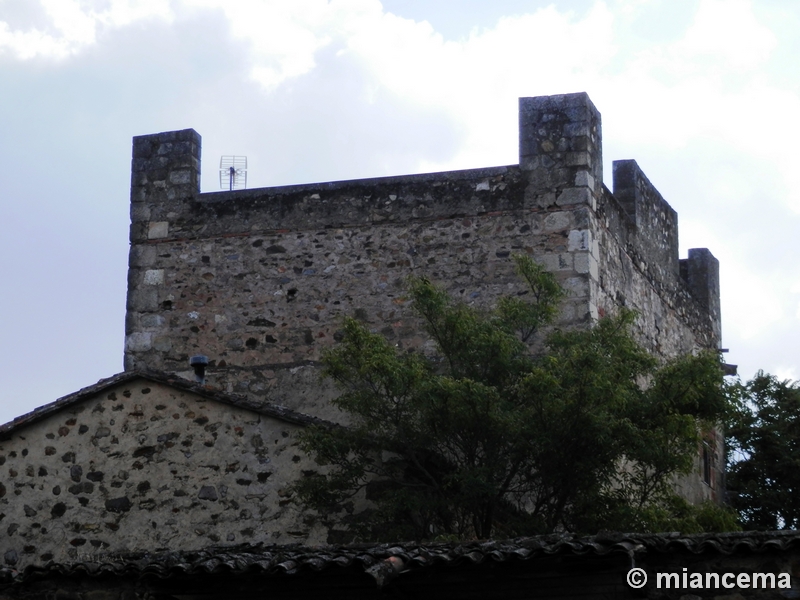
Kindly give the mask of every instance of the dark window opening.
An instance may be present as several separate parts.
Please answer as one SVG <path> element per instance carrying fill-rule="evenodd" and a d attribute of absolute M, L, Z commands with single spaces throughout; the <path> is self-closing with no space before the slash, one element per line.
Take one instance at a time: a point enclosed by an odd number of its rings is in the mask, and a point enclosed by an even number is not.
<path fill-rule="evenodd" d="M 702 474 L 704 483 L 710 486 L 712 485 L 712 452 L 708 442 L 703 442 L 702 451 Z"/>

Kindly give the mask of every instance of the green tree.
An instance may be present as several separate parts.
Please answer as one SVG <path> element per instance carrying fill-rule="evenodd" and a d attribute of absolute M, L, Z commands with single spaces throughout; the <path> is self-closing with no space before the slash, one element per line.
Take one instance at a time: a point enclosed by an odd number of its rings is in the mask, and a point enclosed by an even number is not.
<path fill-rule="evenodd" d="M 726 432 L 728 448 L 728 486 L 731 505 L 737 509 L 746 528 L 771 530 L 800 528 L 800 388 L 797 382 L 781 381 L 771 375 L 759 372 L 750 382 L 734 386 L 739 402 L 737 411 Z"/>
<path fill-rule="evenodd" d="M 435 344 L 435 355 L 400 351 L 353 319 L 345 321 L 343 342 L 324 356 L 325 373 L 343 389 L 334 404 L 348 415 L 349 427 L 308 428 L 300 443 L 327 472 L 304 478 L 294 486 L 301 502 L 324 513 L 340 513 L 362 489 L 375 509 L 342 518 L 361 539 L 489 538 L 560 531 L 640 530 L 677 523 L 693 523 L 692 508 L 678 500 L 670 487 L 675 475 L 688 472 L 697 451 L 700 431 L 725 411 L 718 357 L 710 354 L 682 357 L 662 367 L 630 335 L 635 314 L 625 309 L 586 330 L 554 331 L 540 339 L 542 328 L 555 318 L 563 293 L 554 278 L 530 259 L 517 257 L 517 269 L 529 289 L 526 295 L 501 298 L 493 311 L 483 312 L 454 300 L 424 277 L 411 279 L 409 292 L 426 332 Z"/>

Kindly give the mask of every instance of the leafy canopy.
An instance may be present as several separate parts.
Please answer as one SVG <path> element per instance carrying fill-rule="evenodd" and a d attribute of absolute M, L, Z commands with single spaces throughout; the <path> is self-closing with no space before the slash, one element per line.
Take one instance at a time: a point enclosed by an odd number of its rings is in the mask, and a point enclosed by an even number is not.
<path fill-rule="evenodd" d="M 711 354 L 681 357 L 662 367 L 630 335 L 635 315 L 626 309 L 586 330 L 554 331 L 540 339 L 542 328 L 556 317 L 563 293 L 553 276 L 527 257 L 516 257 L 517 270 L 529 289 L 525 295 L 501 298 L 494 310 L 485 312 L 456 301 L 425 278 L 411 278 L 409 291 L 424 328 L 437 350 L 432 356 L 400 351 L 356 320 L 345 320 L 343 342 L 324 356 L 325 374 L 334 379 L 343 392 L 333 403 L 348 415 L 349 427 L 312 427 L 302 434 L 301 445 L 326 471 L 303 479 L 294 486 L 301 502 L 323 513 L 338 514 L 363 490 L 373 509 L 340 518 L 361 539 L 489 538 L 563 531 L 642 530 L 680 525 L 684 530 L 699 530 L 720 515 L 701 517 L 716 509 L 695 510 L 672 493 L 673 476 L 691 470 L 703 423 L 713 423 L 726 408 L 718 358 Z M 534 355 L 529 345 L 537 341 L 545 350 Z"/>
<path fill-rule="evenodd" d="M 748 529 L 800 529 L 800 387 L 797 382 L 781 381 L 771 375 L 760 372 L 746 384 L 735 384 L 734 389 L 738 405 L 727 431 L 728 453 L 729 462 L 727 480 L 731 503 L 739 512 L 742 522 Z"/>

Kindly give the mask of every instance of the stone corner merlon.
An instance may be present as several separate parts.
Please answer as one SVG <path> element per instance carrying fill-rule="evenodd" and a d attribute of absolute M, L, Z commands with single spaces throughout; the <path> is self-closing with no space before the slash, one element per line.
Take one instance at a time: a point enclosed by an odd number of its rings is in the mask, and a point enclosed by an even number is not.
<path fill-rule="evenodd" d="M 719 262 L 707 248 L 694 248 L 688 250 L 688 259 L 680 259 L 680 271 L 681 277 L 686 283 L 693 298 L 707 308 L 712 325 L 713 330 L 717 340 L 721 340 L 721 320 L 720 295 Z"/>
<path fill-rule="evenodd" d="M 602 187 L 603 175 L 601 115 L 585 92 L 572 94 L 519 98 L 519 168 L 527 173 L 528 181 L 526 200 L 531 204 L 544 207 L 586 204 L 594 208 L 596 204 L 596 192 Z"/>
<path fill-rule="evenodd" d="M 167 214 L 174 203 L 197 195 L 200 191 L 201 155 L 201 136 L 193 128 L 133 137 L 131 180 L 131 242 L 168 237 L 169 229 Z"/>

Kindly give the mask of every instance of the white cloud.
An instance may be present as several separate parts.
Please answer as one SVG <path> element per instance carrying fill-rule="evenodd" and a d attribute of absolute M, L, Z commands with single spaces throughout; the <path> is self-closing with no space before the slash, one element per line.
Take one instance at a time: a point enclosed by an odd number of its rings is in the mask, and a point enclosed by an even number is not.
<path fill-rule="evenodd" d="M 371 74 L 376 84 L 421 106 L 440 106 L 462 122 L 467 135 L 457 156 L 447 163 L 427 164 L 426 168 L 445 168 L 516 162 L 516 140 L 517 98 L 521 96 L 582 90 L 601 77 L 602 70 L 615 52 L 611 37 L 612 15 L 603 2 L 598 2 L 588 14 L 580 18 L 559 12 L 552 6 L 527 15 L 500 19 L 495 28 L 472 32 L 468 38 L 458 42 L 446 41 L 426 22 L 415 22 L 388 14 L 352 31 L 346 41 L 346 51 L 356 56 Z"/>
<path fill-rule="evenodd" d="M 172 21 L 175 17 L 170 0 L 112 0 L 102 4 L 110 4 L 108 9 L 100 11 L 91 11 L 90 14 L 98 21 L 108 26 L 117 27 L 122 27 L 138 21 L 149 19 L 158 19 L 168 22 Z M 51 0 L 58 3 L 58 0 Z"/>
<path fill-rule="evenodd" d="M 706 59 L 717 61 L 730 69 L 755 69 L 767 58 L 777 45 L 775 35 L 766 27 L 759 23 L 752 9 L 752 3 L 748 0 L 702 0 L 692 25 L 681 42 L 676 48 L 675 59 L 680 62 L 680 70 L 685 69 L 688 62 Z"/>
<path fill-rule="evenodd" d="M 95 42 L 96 21 L 91 12 L 84 12 L 79 2 L 75 0 L 41 0 L 43 8 L 52 21 L 53 25 L 61 34 L 61 38 L 66 42 L 78 46 L 85 45 Z"/>
<path fill-rule="evenodd" d="M 318 65 L 317 54 L 324 48 L 332 47 L 347 64 L 363 70 L 362 101 L 375 102 L 389 94 L 421 109 L 444 110 L 466 133 L 458 155 L 441 163 L 420 157 L 419 169 L 428 170 L 516 161 L 516 104 L 518 96 L 583 90 L 591 82 L 601 80 L 604 67 L 615 53 L 612 37 L 612 15 L 604 2 L 599 2 L 585 15 L 561 14 L 552 6 L 532 14 L 501 19 L 493 29 L 476 30 L 460 42 L 445 41 L 426 21 L 417 22 L 384 12 L 378 0 L 300 0 L 289 2 L 198 0 L 181 0 L 179 13 L 188 10 L 216 10 L 227 22 L 233 39 L 245 42 L 249 49 L 247 70 L 268 94 L 276 91 L 279 86 L 311 73 Z M 96 21 L 119 26 L 125 23 L 123 8 L 119 7 L 91 14 Z M 145 14 L 159 14 L 154 8 Z"/>
<path fill-rule="evenodd" d="M 697 159 L 708 169 L 705 175 L 714 196 L 705 199 L 716 205 L 731 198 L 742 198 L 762 184 L 763 167 L 778 170 L 778 177 L 769 182 L 779 190 L 769 201 L 779 201 L 800 215 L 800 190 L 795 184 L 795 141 L 800 135 L 800 97 L 795 89 L 788 89 L 768 79 L 765 73 L 777 44 L 776 36 L 755 17 L 751 3 L 745 0 L 702 0 L 685 34 L 674 42 L 649 46 L 628 58 L 620 70 L 612 75 L 598 96 L 603 106 L 605 123 L 613 122 L 615 135 L 619 141 L 631 146 L 660 148 L 671 153 L 697 153 Z M 733 153 L 742 158 L 736 167 L 749 166 L 747 170 L 732 174 L 723 164 L 718 168 L 714 158 Z"/>
<path fill-rule="evenodd" d="M 12 28 L 6 21 L 0 21 L 0 52 L 8 52 L 17 59 L 24 60 L 39 58 L 58 60 L 66 59 L 77 54 L 82 50 L 96 43 L 98 27 L 121 27 L 142 19 L 152 18 L 171 19 L 172 15 L 168 0 L 111 0 L 103 10 L 97 10 L 78 0 L 39 0 L 49 22 L 46 27 L 34 27 L 24 30 Z"/>
<path fill-rule="evenodd" d="M 12 30 L 6 22 L 0 22 L 0 51 L 9 52 L 19 59 L 26 60 L 41 55 L 56 58 L 63 58 L 69 55 L 71 51 L 69 44 L 65 42 L 36 29 L 25 31 Z"/>
<path fill-rule="evenodd" d="M 770 277 L 753 272 L 738 265 L 725 265 L 727 283 L 724 287 L 722 299 L 726 329 L 742 340 L 747 341 L 766 334 L 779 324 L 783 327 L 796 326 L 796 323 L 790 324 L 791 318 L 785 309 L 782 294 L 777 294 L 781 286 Z"/>
<path fill-rule="evenodd" d="M 184 6 L 220 10 L 228 21 L 233 37 L 248 43 L 251 51 L 251 76 L 267 91 L 273 91 L 284 82 L 308 73 L 316 67 L 315 55 L 319 50 L 333 43 L 344 46 L 347 40 L 364 32 L 377 31 L 383 33 L 387 32 L 380 24 L 392 15 L 383 14 L 380 3 L 376 0 L 296 0 L 290 2 L 255 0 L 241 0 L 234 2 L 215 0 L 183 0 Z"/>
<path fill-rule="evenodd" d="M 773 373 L 778 380 L 783 381 L 790 380 L 788 381 L 796 382 L 798 379 L 798 371 L 796 367 L 784 365 L 781 365 L 775 369 Z"/>
<path fill-rule="evenodd" d="M 241 0 L 234 2 L 221 2 L 217 0 L 185 0 L 186 5 L 196 7 L 219 8 L 229 22 L 232 36 L 250 43 L 252 64 L 251 76 L 269 91 L 287 79 L 308 73 L 315 65 L 314 53 L 328 42 L 327 37 L 319 32 L 325 24 L 319 15 L 327 13 L 327 3 L 323 0 L 294 0 L 290 2 L 266 2 L 255 0 Z"/>

